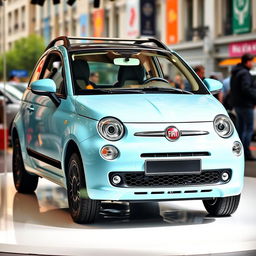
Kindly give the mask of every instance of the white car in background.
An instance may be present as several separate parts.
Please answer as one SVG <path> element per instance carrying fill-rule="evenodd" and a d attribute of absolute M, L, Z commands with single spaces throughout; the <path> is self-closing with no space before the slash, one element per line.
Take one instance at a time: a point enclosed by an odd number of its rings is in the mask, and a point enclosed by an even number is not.
<path fill-rule="evenodd" d="M 4 84 L 2 83 L 0 83 L 0 103 L 1 105 L 4 100 L 6 104 L 6 117 L 7 119 L 6 124 L 7 122 L 6 126 L 9 132 L 9 140 L 10 142 L 11 128 L 14 118 L 18 111 L 20 107 L 20 103 L 23 93 L 23 91 L 17 88 L 16 89 L 16 85 L 10 84 L 7 83 L 4 90 Z M 0 116 L 0 120 L 2 121 L 4 119 L 2 118 L 4 117 Z M 1 116 L 2 114 L 3 116 L 3 113 L 0 113 Z M 1 110 L 4 108 L 0 108 Z"/>

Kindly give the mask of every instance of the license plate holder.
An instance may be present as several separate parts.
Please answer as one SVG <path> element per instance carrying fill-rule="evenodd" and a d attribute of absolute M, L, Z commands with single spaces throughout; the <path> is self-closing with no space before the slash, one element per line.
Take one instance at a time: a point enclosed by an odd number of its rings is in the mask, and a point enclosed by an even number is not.
<path fill-rule="evenodd" d="M 200 174 L 201 172 L 201 159 L 183 159 L 181 160 L 146 160 L 145 163 L 145 174 L 150 176 L 151 175 L 174 175 L 195 174 Z"/>

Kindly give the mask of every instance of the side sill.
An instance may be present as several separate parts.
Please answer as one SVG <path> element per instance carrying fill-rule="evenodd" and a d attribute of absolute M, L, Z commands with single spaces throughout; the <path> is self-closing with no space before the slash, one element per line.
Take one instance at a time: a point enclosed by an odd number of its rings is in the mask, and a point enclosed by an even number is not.
<path fill-rule="evenodd" d="M 38 153 L 38 152 L 33 150 L 29 148 L 27 148 L 28 155 L 38 160 L 39 160 L 59 169 L 61 169 L 61 162 L 49 157 L 44 155 L 45 154 Z"/>

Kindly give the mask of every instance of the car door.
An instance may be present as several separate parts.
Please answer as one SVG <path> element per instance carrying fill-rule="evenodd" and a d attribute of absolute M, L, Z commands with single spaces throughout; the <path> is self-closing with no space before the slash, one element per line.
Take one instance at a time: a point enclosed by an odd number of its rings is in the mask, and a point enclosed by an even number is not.
<path fill-rule="evenodd" d="M 27 103 L 26 112 L 27 147 L 28 153 L 33 159 L 38 167 L 39 167 L 43 170 L 62 177 L 63 175 L 61 168 L 61 160 L 63 132 L 64 128 L 63 125 L 65 118 L 63 114 L 65 106 L 66 95 L 63 62 L 60 53 L 56 52 L 49 53 L 46 59 L 39 74 L 38 79 L 43 79 L 48 78 L 54 80 L 56 85 L 56 96 L 61 99 L 60 105 L 56 106 L 50 97 L 34 94 L 30 89 L 26 95 L 26 99 Z"/>

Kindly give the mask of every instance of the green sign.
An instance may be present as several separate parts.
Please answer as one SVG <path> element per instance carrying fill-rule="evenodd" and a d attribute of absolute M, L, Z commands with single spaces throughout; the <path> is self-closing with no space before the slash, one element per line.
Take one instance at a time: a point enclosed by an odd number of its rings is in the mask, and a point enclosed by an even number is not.
<path fill-rule="evenodd" d="M 251 1 L 249 0 L 233 0 L 233 27 L 233 33 L 235 34 L 239 34 L 249 32 L 251 31 L 251 11 L 250 13 L 251 7 Z"/>

